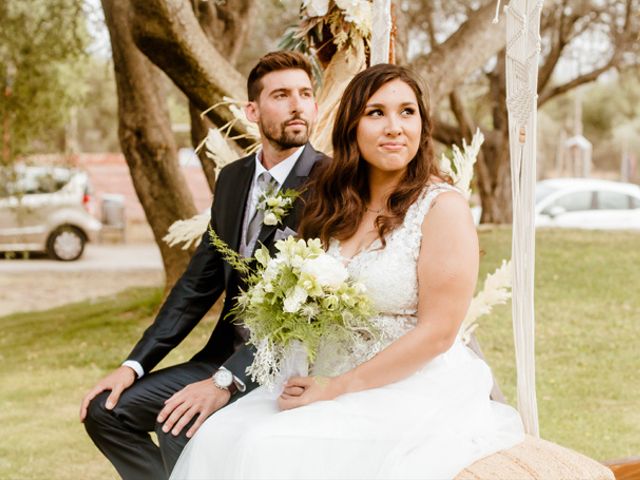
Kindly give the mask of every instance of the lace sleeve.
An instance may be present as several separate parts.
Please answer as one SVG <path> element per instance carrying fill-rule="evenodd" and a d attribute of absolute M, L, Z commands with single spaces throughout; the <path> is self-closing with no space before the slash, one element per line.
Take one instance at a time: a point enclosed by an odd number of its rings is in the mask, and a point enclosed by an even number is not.
<path fill-rule="evenodd" d="M 419 253 L 422 234 L 422 225 L 425 217 L 433 204 L 436 197 L 442 193 L 450 191 L 454 191 L 462 195 L 462 192 L 456 187 L 446 183 L 437 183 L 426 187 L 417 202 L 410 208 L 405 217 L 405 224 L 407 231 L 407 240 L 410 244 L 412 249 L 415 253 L 414 257 L 417 259 Z"/>

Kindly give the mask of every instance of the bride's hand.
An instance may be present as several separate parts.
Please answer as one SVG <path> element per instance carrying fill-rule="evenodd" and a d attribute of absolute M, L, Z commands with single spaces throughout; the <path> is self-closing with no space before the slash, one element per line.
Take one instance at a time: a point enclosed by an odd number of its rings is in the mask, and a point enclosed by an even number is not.
<path fill-rule="evenodd" d="M 283 392 L 278 399 L 278 404 L 281 410 L 287 410 L 309 404 L 317 401 L 330 400 L 338 396 L 340 393 L 336 387 L 335 379 L 327 377 L 314 376 L 316 377 L 293 377 L 288 380 Z"/>

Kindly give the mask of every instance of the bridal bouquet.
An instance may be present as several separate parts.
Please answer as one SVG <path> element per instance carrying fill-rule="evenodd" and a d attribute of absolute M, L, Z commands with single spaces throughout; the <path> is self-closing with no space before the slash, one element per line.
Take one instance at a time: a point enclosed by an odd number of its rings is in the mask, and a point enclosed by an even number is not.
<path fill-rule="evenodd" d="M 371 301 L 363 285 L 350 279 L 347 271 L 342 263 L 325 252 L 319 239 L 296 240 L 292 237 L 274 243 L 278 253 L 272 258 L 267 248 L 263 246 L 255 253 L 255 263 L 241 257 L 221 240 L 209 226 L 212 243 L 221 253 L 227 262 L 245 276 L 247 287 L 237 298 L 236 307 L 229 313 L 247 327 L 250 333 L 248 342 L 257 348 L 254 361 L 247 371 L 254 381 L 271 388 L 286 380 L 283 375 L 305 373 L 292 371 L 291 361 L 294 356 L 309 363 L 313 363 L 322 344 L 340 346 L 342 352 L 348 354 L 350 349 L 360 349 L 364 341 L 377 338 L 379 334 L 377 326 L 370 320 L 374 313 Z M 321 372 L 328 375 L 334 372 Z"/>

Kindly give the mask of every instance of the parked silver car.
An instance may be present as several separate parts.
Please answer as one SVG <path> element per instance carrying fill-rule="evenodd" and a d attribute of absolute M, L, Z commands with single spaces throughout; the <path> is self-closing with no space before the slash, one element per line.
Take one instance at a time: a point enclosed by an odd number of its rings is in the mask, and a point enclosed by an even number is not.
<path fill-rule="evenodd" d="M 537 227 L 549 227 L 612 230 L 640 230 L 640 187 L 634 184 L 595 179 L 575 178 L 558 178 L 538 182 L 536 188 L 536 217 L 535 222 Z"/>
<path fill-rule="evenodd" d="M 640 186 L 635 184 L 588 178 L 558 178 L 539 181 L 536 185 L 535 214 L 535 227 L 606 230 L 640 230 Z M 472 215 L 477 226 L 481 217 L 482 209 L 477 206 L 472 208 Z"/>
<path fill-rule="evenodd" d="M 86 173 L 75 169 L 56 167 L 42 167 L 18 166 L 12 169 L 0 170 L 0 252 L 21 252 L 30 251 L 45 252 L 55 259 L 69 261 L 78 259 L 82 255 L 86 241 L 95 241 L 101 229 L 101 223 L 92 216 L 92 202 L 90 184 Z"/>

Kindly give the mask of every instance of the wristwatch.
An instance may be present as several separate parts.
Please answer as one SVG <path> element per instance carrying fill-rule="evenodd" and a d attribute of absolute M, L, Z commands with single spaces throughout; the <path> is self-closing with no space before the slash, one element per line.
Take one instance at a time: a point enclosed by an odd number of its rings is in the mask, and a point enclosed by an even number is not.
<path fill-rule="evenodd" d="M 236 393 L 238 389 L 234 381 L 234 377 L 232 373 L 228 370 L 224 368 L 219 368 L 212 377 L 212 380 L 215 386 L 220 389 L 228 390 L 232 395 Z"/>

